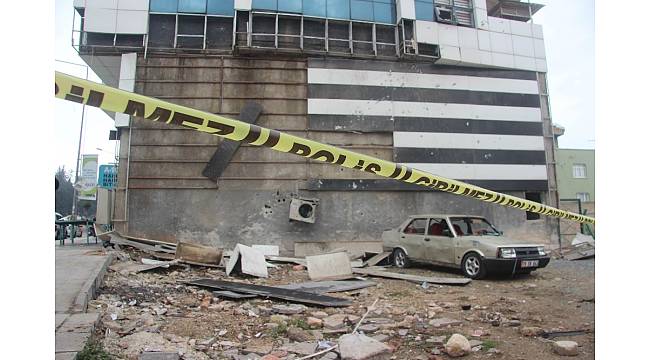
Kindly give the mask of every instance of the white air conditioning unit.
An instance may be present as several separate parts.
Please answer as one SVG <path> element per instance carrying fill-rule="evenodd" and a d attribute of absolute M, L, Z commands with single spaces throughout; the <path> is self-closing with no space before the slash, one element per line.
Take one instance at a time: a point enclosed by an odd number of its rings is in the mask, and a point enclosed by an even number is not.
<path fill-rule="evenodd" d="M 436 20 L 439 22 L 449 23 L 453 23 L 453 13 L 451 9 L 442 7 L 436 7 L 435 10 L 436 16 Z"/>
<path fill-rule="evenodd" d="M 309 223 L 315 223 L 316 212 L 316 208 L 318 204 L 318 199 L 297 198 L 291 199 L 289 217 L 290 221 L 299 221 Z"/>

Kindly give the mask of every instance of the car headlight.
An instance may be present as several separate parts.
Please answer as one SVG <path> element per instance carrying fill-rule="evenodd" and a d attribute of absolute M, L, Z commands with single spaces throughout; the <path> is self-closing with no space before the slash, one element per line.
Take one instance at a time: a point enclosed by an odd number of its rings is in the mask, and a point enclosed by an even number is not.
<path fill-rule="evenodd" d="M 543 246 L 539 246 L 541 247 L 537 247 L 537 248 L 539 255 L 546 255 L 545 251 Z"/>
<path fill-rule="evenodd" d="M 504 258 L 514 258 L 516 257 L 516 253 L 514 248 L 501 248 L 499 251 L 499 257 Z"/>

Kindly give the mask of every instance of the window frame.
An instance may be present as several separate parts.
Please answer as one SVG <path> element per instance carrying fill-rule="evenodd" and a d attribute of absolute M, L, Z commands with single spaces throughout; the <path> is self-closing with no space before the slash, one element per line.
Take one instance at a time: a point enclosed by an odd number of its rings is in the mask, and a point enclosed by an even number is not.
<path fill-rule="evenodd" d="M 401 231 L 402 234 L 408 235 L 412 235 L 427 236 L 428 234 L 429 218 L 424 217 L 422 218 L 413 218 Z M 425 222 L 424 233 L 420 234 L 421 233 L 406 233 L 405 230 L 414 222 L 419 220 L 424 220 Z"/>
<path fill-rule="evenodd" d="M 587 168 L 586 164 L 582 163 L 574 163 L 572 169 L 573 178 L 576 179 L 586 179 L 587 177 Z M 577 174 L 578 172 L 582 172 L 582 174 Z M 581 171 L 575 171 L 579 169 Z M 578 175 L 583 175 L 581 176 L 576 176 Z"/>

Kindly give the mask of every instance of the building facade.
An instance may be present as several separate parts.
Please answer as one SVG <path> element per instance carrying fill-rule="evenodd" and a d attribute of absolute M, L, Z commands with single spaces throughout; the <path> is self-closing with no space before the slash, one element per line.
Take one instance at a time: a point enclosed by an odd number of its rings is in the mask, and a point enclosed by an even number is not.
<path fill-rule="evenodd" d="M 107 84 L 228 117 L 245 117 L 240 113 L 250 101 L 262 107 L 256 124 L 305 137 L 506 193 L 557 206 L 552 123 L 549 113 L 543 31 L 530 17 L 542 6 L 513 0 L 145 0 L 75 0 L 76 23 L 72 36 L 81 56 Z M 120 134 L 120 158 L 114 216 L 115 228 L 131 235 L 172 241 L 183 240 L 230 247 L 239 242 L 273 244 L 290 253 L 296 242 L 350 242 L 379 241 L 382 230 L 399 224 L 407 215 L 417 213 L 467 213 L 486 216 L 507 234 L 550 243 L 557 239 L 557 220 L 393 181 L 360 172 L 244 144 L 227 151 L 219 138 L 122 114 L 113 115 Z M 315 223 L 289 221 L 290 204 L 294 198 L 317 199 Z M 214 180 L 202 175 L 208 163 L 216 159 L 226 167 Z"/>
<path fill-rule="evenodd" d="M 579 199 L 584 203 L 595 202 L 595 150 L 591 149 L 557 149 L 557 178 L 559 195 L 561 199 Z"/>

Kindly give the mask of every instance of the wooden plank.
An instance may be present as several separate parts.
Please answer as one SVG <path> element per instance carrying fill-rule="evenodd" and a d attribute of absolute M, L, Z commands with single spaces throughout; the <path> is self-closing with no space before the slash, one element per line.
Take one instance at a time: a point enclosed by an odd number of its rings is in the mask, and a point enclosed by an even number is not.
<path fill-rule="evenodd" d="M 321 281 L 297 283 L 276 286 L 276 287 L 286 289 L 297 290 L 314 293 L 323 294 L 321 293 L 342 292 L 356 290 L 374 286 L 377 284 L 370 281 L 364 281 L 354 280 L 352 281 Z"/>
<path fill-rule="evenodd" d="M 217 183 L 219 178 L 230 162 L 235 153 L 240 146 L 242 142 L 226 139 L 222 139 L 210 160 L 204 169 L 202 175 Z M 251 124 L 255 124 L 257 121 L 262 111 L 262 106 L 257 103 L 249 101 L 244 104 L 239 116 L 239 120 Z"/>
<path fill-rule="evenodd" d="M 197 263 L 218 265 L 221 261 L 222 255 L 222 251 L 214 247 L 206 246 L 192 243 L 178 242 L 176 253 L 176 258 L 180 260 Z"/>
<path fill-rule="evenodd" d="M 219 291 L 214 291 L 212 292 L 214 296 L 220 297 L 224 297 L 232 299 L 246 299 L 258 297 L 254 294 L 244 294 L 231 291 L 223 290 L 217 290 Z"/>
<path fill-rule="evenodd" d="M 378 271 L 373 269 L 359 268 L 353 268 L 352 273 L 371 276 L 388 278 L 393 279 L 404 280 L 416 283 L 421 283 L 425 282 L 433 284 L 452 285 L 465 285 L 471 282 L 471 279 L 465 278 L 449 278 L 429 277 L 406 274 L 402 274 L 385 271 Z"/>
<path fill-rule="evenodd" d="M 384 252 L 379 254 L 375 255 L 363 263 L 363 267 L 370 266 L 374 266 L 389 256 L 390 256 L 391 252 Z"/>
<path fill-rule="evenodd" d="M 251 294 L 295 302 L 299 303 L 316 305 L 321 306 L 330 306 L 335 307 L 348 306 L 352 303 L 350 300 L 337 298 L 329 296 L 311 293 L 302 291 L 285 289 L 274 287 L 224 281 L 209 279 L 197 279 L 188 282 L 186 284 L 215 289 L 226 290 L 240 293 Z"/>

